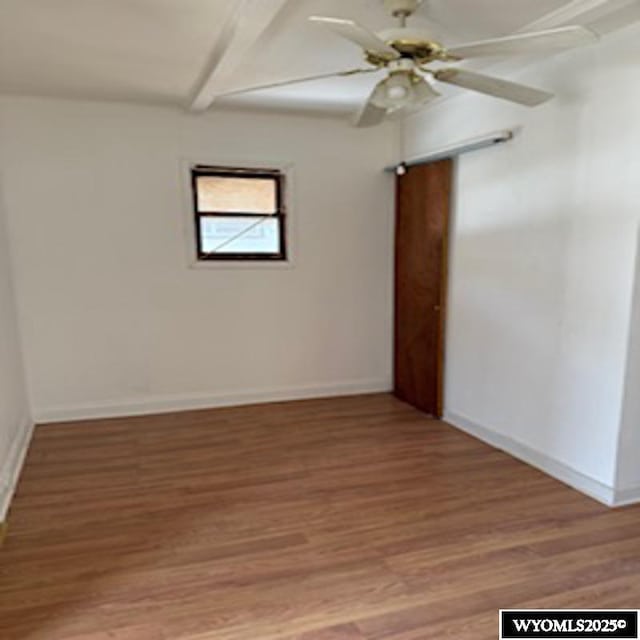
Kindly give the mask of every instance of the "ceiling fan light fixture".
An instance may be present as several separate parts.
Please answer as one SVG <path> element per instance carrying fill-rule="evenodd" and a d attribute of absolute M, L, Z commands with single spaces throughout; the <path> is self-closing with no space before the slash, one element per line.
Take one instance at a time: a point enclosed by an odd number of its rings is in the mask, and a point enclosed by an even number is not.
<path fill-rule="evenodd" d="M 405 87 L 400 85 L 392 85 L 387 87 L 387 98 L 394 102 L 401 101 L 407 98 L 409 94 L 409 90 Z"/>
<path fill-rule="evenodd" d="M 409 73 L 404 71 L 392 72 L 387 79 L 383 80 L 378 86 L 372 98 L 373 103 L 377 106 L 386 109 L 397 109 L 407 104 L 413 99 L 414 87 Z"/>
<path fill-rule="evenodd" d="M 413 74 L 411 78 L 413 86 L 412 104 L 418 106 L 426 104 L 438 98 L 441 94 L 437 91 L 436 91 L 430 78 L 416 74 Z"/>

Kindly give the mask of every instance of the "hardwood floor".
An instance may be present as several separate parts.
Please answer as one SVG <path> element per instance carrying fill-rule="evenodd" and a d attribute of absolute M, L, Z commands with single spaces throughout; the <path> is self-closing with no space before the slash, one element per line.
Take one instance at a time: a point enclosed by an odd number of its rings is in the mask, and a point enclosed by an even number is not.
<path fill-rule="evenodd" d="M 10 532 L 0 554 L 0 639 L 11 640 L 424 640 L 447 637 L 459 640 L 496 639 L 498 608 L 533 607 L 640 607 L 640 507 L 612 511 L 498 451 L 417 412 L 387 395 L 375 395 L 38 427 L 10 516 Z"/>

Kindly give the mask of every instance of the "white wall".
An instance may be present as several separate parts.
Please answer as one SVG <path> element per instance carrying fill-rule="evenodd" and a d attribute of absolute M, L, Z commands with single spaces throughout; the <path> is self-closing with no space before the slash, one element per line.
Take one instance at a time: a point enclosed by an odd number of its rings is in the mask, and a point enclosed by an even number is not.
<path fill-rule="evenodd" d="M 627 374 L 625 388 L 621 430 L 619 442 L 617 486 L 622 502 L 637 496 L 640 483 L 640 251 L 638 251 L 636 260 L 635 277 L 635 284 L 632 309 L 631 328 L 627 359 Z M 640 236 L 636 245 L 640 248 Z"/>
<path fill-rule="evenodd" d="M 7 206 L 10 216 L 28 376 L 36 418 L 42 420 L 120 414 L 261 400 L 388 389 L 390 383 L 392 179 L 382 173 L 382 166 L 396 158 L 397 134 L 391 126 L 361 132 L 338 120 L 222 112 L 197 117 L 177 110 L 110 104 L 7 98 L 0 102 L 4 141 L 2 156 Z M 296 262 L 291 268 L 189 269 L 181 165 L 181 158 L 206 161 L 287 162 L 295 163 L 294 236 L 291 240 Z"/>
<path fill-rule="evenodd" d="M 638 153 L 640 96 L 636 80 L 640 53 L 636 44 L 640 31 L 635 27 L 611 36 L 595 47 L 564 54 L 519 71 L 502 68 L 507 77 L 557 92 L 556 100 L 533 111 L 482 96 L 463 94 L 417 116 L 405 126 L 406 155 L 411 157 L 459 140 L 500 129 L 523 125 L 520 135 L 507 145 L 463 156 L 457 166 L 457 200 L 453 236 L 447 350 L 446 412 L 451 420 L 545 467 L 604 500 L 613 500 L 622 405 L 638 225 L 640 218 L 640 157 Z M 636 429 L 635 460 L 640 452 Z"/>
<path fill-rule="evenodd" d="M 31 422 L 23 366 L 12 278 L 11 265 L 2 198 L 0 193 L 0 522 L 4 521 L 31 432 Z"/>

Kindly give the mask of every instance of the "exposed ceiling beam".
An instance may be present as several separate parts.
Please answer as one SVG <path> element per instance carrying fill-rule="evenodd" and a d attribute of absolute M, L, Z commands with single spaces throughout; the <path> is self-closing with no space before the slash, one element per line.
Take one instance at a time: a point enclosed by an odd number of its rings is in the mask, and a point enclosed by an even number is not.
<path fill-rule="evenodd" d="M 614 13 L 620 12 L 629 9 L 634 5 L 638 5 L 638 0 L 571 0 L 560 8 L 549 13 L 520 29 L 519 32 L 549 29 L 574 23 L 589 25 L 609 16 Z"/>
<path fill-rule="evenodd" d="M 216 42 L 205 73 L 200 83 L 190 106 L 192 111 L 205 111 L 212 105 L 216 98 L 228 88 L 234 73 L 260 39 L 266 36 L 269 31 L 288 6 L 293 4 L 293 0 L 240 0 L 233 3 L 234 8 L 226 21 Z"/>
<path fill-rule="evenodd" d="M 518 31 L 541 30 L 548 29 L 569 23 L 577 19 L 586 12 L 599 8 L 609 3 L 609 0 L 571 0 L 559 8 L 544 15 L 540 18 L 528 24 Z"/>

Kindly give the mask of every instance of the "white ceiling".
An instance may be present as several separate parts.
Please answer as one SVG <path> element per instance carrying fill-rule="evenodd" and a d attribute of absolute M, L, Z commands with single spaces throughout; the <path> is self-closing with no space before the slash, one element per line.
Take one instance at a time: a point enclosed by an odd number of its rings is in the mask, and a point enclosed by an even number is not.
<path fill-rule="evenodd" d="M 225 22 L 239 2 L 232 0 L 0 0 L 0 93 L 189 105 L 210 68 L 212 54 Z M 375 31 L 393 25 L 380 0 L 293 0 L 284 9 L 233 69 L 232 84 L 261 83 L 363 66 L 360 50 L 305 19 L 310 15 L 317 14 L 354 18 Z M 413 26 L 429 29 L 437 40 L 450 44 L 511 33 L 568 4 L 570 0 L 426 0 L 412 21 Z M 375 80 L 370 76 L 319 81 L 222 99 L 220 105 L 342 111 L 354 108 L 367 94 Z M 264 3 L 273 0 L 247 0 Z"/>

